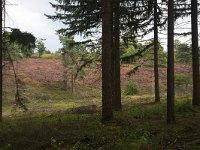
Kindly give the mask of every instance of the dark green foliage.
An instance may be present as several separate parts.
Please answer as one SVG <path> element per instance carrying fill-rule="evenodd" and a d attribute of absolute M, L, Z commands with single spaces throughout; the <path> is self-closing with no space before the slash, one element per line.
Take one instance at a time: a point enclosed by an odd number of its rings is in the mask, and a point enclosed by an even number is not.
<path fill-rule="evenodd" d="M 131 95 L 138 94 L 139 90 L 139 88 L 137 84 L 138 83 L 136 83 L 133 81 L 128 81 L 124 89 L 124 94 L 127 95 Z"/>
<path fill-rule="evenodd" d="M 15 43 L 10 43 L 10 34 L 9 32 L 5 32 L 3 33 L 3 37 L 2 42 L 3 40 L 2 45 L 2 46 L 4 50 L 2 53 L 3 53 L 3 59 L 5 60 L 9 60 L 9 58 L 10 60 L 9 55 L 12 57 L 12 59 L 16 60 L 22 58 L 23 56 L 21 52 L 21 47 L 18 43 L 14 42 Z M 7 53 L 9 52 L 9 54 Z"/>
<path fill-rule="evenodd" d="M 135 39 L 131 42 L 125 43 L 121 43 L 121 49 L 122 47 L 121 54 L 121 59 L 123 63 L 132 63 L 139 59 L 140 58 L 142 54 L 141 55 L 139 54 L 145 47 L 140 43 L 139 43 L 137 39 Z"/>
<path fill-rule="evenodd" d="M 176 102 L 176 111 L 177 113 L 181 113 L 185 114 L 189 116 L 193 114 L 191 113 L 198 112 L 198 109 L 194 108 L 191 104 L 191 100 L 183 101 L 182 99 L 181 102 Z"/>
<path fill-rule="evenodd" d="M 23 32 L 22 32 L 18 29 L 13 29 L 10 35 L 10 41 L 11 43 L 16 42 L 22 45 L 23 46 L 27 46 L 29 48 L 33 48 L 31 47 L 36 45 L 35 44 L 36 39 L 31 33 Z"/>
<path fill-rule="evenodd" d="M 124 55 L 124 57 L 122 53 L 122 62 L 124 61 L 127 62 L 131 62 L 135 61 L 134 62 L 139 59 L 143 57 L 146 51 L 150 49 L 149 48 L 153 46 L 153 43 L 148 44 L 144 46 L 139 43 L 138 46 L 134 45 L 132 46 L 135 46 L 131 48 L 130 46 L 130 49 L 126 49 L 128 50 L 126 55 Z M 139 49 L 134 49 L 137 48 Z"/>
<path fill-rule="evenodd" d="M 162 67 L 162 66 L 166 67 L 167 61 L 167 54 L 168 53 L 164 52 L 164 49 L 161 45 L 159 41 L 158 46 L 158 65 Z M 144 59 L 145 59 L 151 63 L 151 65 L 153 65 L 154 57 L 154 47 L 152 46 L 150 47 L 145 51 L 143 57 L 144 55 Z M 153 45 L 153 41 L 148 44 L 145 45 L 150 45 L 152 43 Z"/>
<path fill-rule="evenodd" d="M 3 37 L 3 45 L 5 49 L 5 57 L 7 56 L 6 51 L 10 51 L 9 52 L 13 57 L 13 59 L 18 58 L 23 56 L 24 57 L 31 57 L 34 51 L 36 39 L 31 33 L 23 32 L 22 32 L 18 29 L 13 29 L 12 32 L 4 32 Z"/>
<path fill-rule="evenodd" d="M 14 43 L 14 42 L 18 43 L 21 47 L 21 51 L 25 57 L 31 57 L 32 53 L 33 54 L 35 46 L 36 39 L 31 33 L 23 32 L 22 32 L 18 29 L 13 29 L 10 35 L 10 43 Z"/>
<path fill-rule="evenodd" d="M 145 44 L 140 43 L 136 40 L 134 40 L 134 42 L 129 44 L 128 48 L 126 48 L 122 42 L 121 46 L 122 48 L 121 57 L 122 63 L 131 63 L 135 62 L 140 59 L 151 62 L 150 63 L 150 65 L 153 65 L 154 56 L 154 52 L 153 41 Z M 159 66 L 166 66 L 167 60 L 167 55 L 165 51 L 164 53 L 164 48 L 162 47 L 160 43 L 159 42 L 158 58 L 158 62 Z"/>
<path fill-rule="evenodd" d="M 121 21 L 122 37 L 123 38 L 127 40 L 132 40 L 136 37 L 143 37 L 143 36 L 148 34 L 153 31 L 154 27 L 149 25 L 152 24 L 153 24 L 154 19 L 153 18 L 153 0 L 147 1 L 139 1 L 141 0 L 131 1 L 133 0 L 128 1 L 124 0 L 126 1 L 122 1 L 121 6 Z M 164 12 L 161 6 L 159 4 L 158 6 L 158 25 L 159 27 L 163 26 L 166 22 L 166 18 L 163 15 Z M 128 34 L 127 36 L 127 32 L 132 34 Z"/>
<path fill-rule="evenodd" d="M 175 40 L 175 58 L 176 62 L 186 64 L 190 64 L 192 61 L 192 50 L 191 45 L 190 45 L 186 43 L 182 43 L 178 40 Z M 200 53 L 200 47 L 199 49 L 199 53 Z M 199 54 L 199 59 L 200 59 L 200 55 Z"/>
<path fill-rule="evenodd" d="M 87 1 L 71 0 L 73 1 L 57 0 L 57 4 L 50 3 L 52 7 L 56 9 L 56 14 L 52 16 L 48 15 L 46 15 L 49 19 L 56 20 L 61 20 L 63 24 L 64 24 L 68 27 L 58 30 L 58 34 L 59 33 L 66 35 L 72 35 L 81 33 L 82 34 L 86 36 L 93 34 L 91 33 L 96 33 L 95 29 L 94 31 L 90 30 L 98 28 L 99 27 L 99 23 L 101 19 L 100 14 L 100 10 L 101 6 L 100 2 L 96 0 Z"/>
<path fill-rule="evenodd" d="M 181 41 L 175 40 L 175 58 L 178 63 L 184 63 L 188 64 L 186 63 L 191 63 L 192 58 L 192 54 L 190 53 L 192 53 L 191 48 L 188 44 L 184 43 L 179 42 Z"/>
<path fill-rule="evenodd" d="M 102 17 L 102 0 L 88 0 L 84 1 L 74 0 L 67 1 L 63 0 L 56 0 L 56 3 L 50 3 L 51 5 L 57 12 L 53 15 L 45 15 L 50 19 L 54 21 L 61 21 L 66 26 L 58 31 L 59 34 L 67 35 L 71 35 L 80 34 L 86 37 L 98 34 L 96 33 L 101 33 Z M 120 0 L 120 17 L 119 15 L 120 22 L 120 28 L 123 39 L 127 41 L 132 41 L 136 37 L 141 37 L 153 31 L 153 27 L 149 25 L 153 23 L 153 1 L 148 1 L 132 0 L 126 1 L 128 0 Z M 161 6 L 159 4 L 158 9 L 158 27 L 163 26 L 166 22 L 166 18 L 162 19 L 164 13 Z M 139 32 L 142 31 L 143 33 Z"/>

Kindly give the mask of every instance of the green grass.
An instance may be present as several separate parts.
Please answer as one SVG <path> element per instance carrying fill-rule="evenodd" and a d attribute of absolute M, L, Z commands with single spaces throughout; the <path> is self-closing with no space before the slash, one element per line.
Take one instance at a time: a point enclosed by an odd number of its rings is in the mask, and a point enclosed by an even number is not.
<path fill-rule="evenodd" d="M 50 54 L 44 54 L 40 57 L 43 59 L 61 59 L 61 53 L 54 53 Z"/>
<path fill-rule="evenodd" d="M 71 93 L 70 90 L 66 91 L 59 88 L 55 88 L 51 87 L 52 88 L 42 87 L 26 86 L 26 90 L 21 94 L 25 99 L 25 104 L 29 110 L 27 114 L 33 114 L 37 115 L 44 114 L 48 114 L 48 115 L 53 113 L 69 111 L 72 109 L 82 106 L 93 105 L 97 105 L 95 106 L 100 107 L 101 103 L 101 97 L 100 99 L 101 94 L 100 90 L 88 87 L 81 88 L 77 87 L 75 95 Z M 3 93 L 10 93 L 8 94 L 4 94 L 3 111 L 3 115 L 10 118 L 17 117 L 23 117 L 24 113 L 13 104 L 10 102 L 14 102 L 14 94 L 10 90 L 5 88 Z"/>
<path fill-rule="evenodd" d="M 179 98 L 176 103 L 176 112 L 177 120 L 175 125 L 166 125 L 166 102 L 156 103 L 137 104 L 124 108 L 123 111 L 113 113 L 115 117 L 113 121 L 102 124 L 101 121 L 101 116 L 99 111 L 91 114 L 79 114 L 71 112 L 67 112 L 59 113 L 54 111 L 50 114 L 46 113 L 40 113 L 24 114 L 14 119 L 10 119 L 0 124 L 0 144 L 2 150 L 7 149 L 23 150 L 34 149 L 67 149 L 74 150 L 79 149 L 84 150 L 103 149 L 107 150 L 111 149 L 115 150 L 150 149 L 176 149 L 180 148 L 191 149 L 196 149 L 200 148 L 199 138 L 200 134 L 200 107 L 193 108 L 187 99 Z M 75 103 L 69 102 L 68 104 L 61 101 L 53 105 L 57 106 L 56 110 L 62 109 L 73 106 Z M 44 107 L 44 103 L 40 105 Z"/>
<path fill-rule="evenodd" d="M 44 54 L 39 58 L 44 59 L 61 59 L 61 53 L 53 53 L 49 54 Z M 39 57 L 37 53 L 34 54 L 30 57 L 33 58 L 38 59 Z"/>
<path fill-rule="evenodd" d="M 71 94 L 70 91 L 61 90 L 60 88 L 27 86 L 23 96 L 27 98 L 26 103 L 29 110 L 28 112 L 21 111 L 9 103 L 9 99 L 14 96 L 8 94 L 12 91 L 9 89 L 3 89 L 6 93 L 4 101 L 4 107 L 3 112 L 5 121 L 0 124 L 0 150 L 36 150 L 45 149 L 60 150 L 62 149 L 71 150 L 135 150 L 139 149 L 143 150 L 148 149 L 152 150 L 167 149 L 200 149 L 200 107 L 192 107 L 191 102 L 191 98 L 187 96 L 176 97 L 176 102 L 175 106 L 176 114 L 176 125 L 167 125 L 166 120 L 166 100 L 163 94 L 161 103 L 154 103 L 154 97 L 149 94 L 144 95 L 140 94 L 130 96 L 122 95 L 123 110 L 118 112 L 114 112 L 114 120 L 103 124 L 101 122 L 101 90 L 90 87 L 77 87 L 75 95 Z"/>

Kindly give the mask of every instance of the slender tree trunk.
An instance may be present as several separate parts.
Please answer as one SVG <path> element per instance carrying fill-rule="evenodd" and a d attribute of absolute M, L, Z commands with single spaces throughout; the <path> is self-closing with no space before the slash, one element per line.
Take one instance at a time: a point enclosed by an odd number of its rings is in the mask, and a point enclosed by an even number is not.
<path fill-rule="evenodd" d="M 192 104 L 195 106 L 200 105 L 200 87 L 199 70 L 199 57 L 198 50 L 198 13 L 197 0 L 191 0 L 191 14 L 192 30 L 192 60 L 193 76 L 193 97 Z"/>
<path fill-rule="evenodd" d="M 67 84 L 68 81 L 67 70 L 68 69 L 64 68 L 63 79 L 64 77 L 63 82 L 64 85 L 63 86 L 64 90 L 67 90 L 68 86 L 68 82 Z"/>
<path fill-rule="evenodd" d="M 119 12 L 120 4 L 119 0 L 115 0 L 114 2 L 115 2 L 113 6 L 114 10 L 114 35 L 113 33 L 114 39 L 114 50 L 113 48 L 114 53 L 113 58 L 114 56 L 114 85 L 113 106 L 114 110 L 121 110 L 122 107 L 121 102 L 121 89 L 120 72 L 120 37 L 119 20 Z"/>
<path fill-rule="evenodd" d="M 64 52 L 62 54 L 62 58 L 64 70 L 63 75 L 64 81 L 63 79 L 64 85 L 63 86 L 64 90 L 68 90 L 68 73 L 67 64 L 66 66 L 67 62 L 66 62 L 69 58 L 68 53 Z"/>
<path fill-rule="evenodd" d="M 25 110 L 26 112 L 28 109 L 23 103 L 20 97 L 20 93 L 19 89 L 20 91 L 19 82 L 21 80 L 18 79 L 16 71 L 13 60 L 8 50 L 6 51 L 10 60 L 11 65 L 13 70 L 15 82 L 16 91 L 15 96 L 15 100 L 18 106 L 19 106 Z"/>
<path fill-rule="evenodd" d="M 154 3 L 154 73 L 155 89 L 155 102 L 159 102 L 160 100 L 159 85 L 159 78 L 158 63 L 158 48 L 159 50 L 158 43 L 158 28 L 157 23 L 158 19 L 157 6 L 157 0 L 155 0 Z"/>
<path fill-rule="evenodd" d="M 72 72 L 71 78 L 71 82 L 72 94 L 75 94 L 75 81 L 74 74 Z"/>
<path fill-rule="evenodd" d="M 0 44 L 1 42 L 0 53 L 0 122 L 2 122 L 2 103 L 3 99 L 2 86 L 3 86 L 2 83 L 3 83 L 2 80 L 2 75 L 3 77 L 2 72 L 2 10 L 1 13 L 1 22 L 0 20 L 1 26 L 1 40 Z M 1 9 L 2 7 L 2 1 L 0 2 L 1 4 Z"/>
<path fill-rule="evenodd" d="M 116 60 L 115 56 L 115 52 L 114 41 L 115 43 L 114 38 L 115 38 L 114 35 L 114 19 L 113 21 L 114 17 L 114 8 L 111 9 L 113 9 L 112 14 L 113 12 L 112 21 L 113 19 L 112 24 L 113 30 L 112 37 L 113 35 L 112 39 L 113 37 L 113 41 L 112 45 L 113 43 L 112 47 L 113 45 L 112 49 L 112 53 L 111 56 L 112 54 L 111 61 L 111 74 L 112 78 L 111 82 L 112 81 L 111 85 L 112 89 L 112 108 L 115 109 L 114 105 L 115 101 L 115 96 L 116 92 L 115 89 L 116 91 L 115 86 L 115 60 Z M 112 0 L 112 7 L 114 7 L 114 1 L 116 0 Z"/>
<path fill-rule="evenodd" d="M 112 56 L 113 42 L 113 38 L 112 34 L 113 30 L 112 20 L 113 16 L 112 7 L 112 0 L 102 0 L 102 43 L 102 120 L 104 121 L 108 121 L 113 119 L 112 104 L 112 61 Z"/>
<path fill-rule="evenodd" d="M 64 82 L 63 80 L 64 84 L 63 86 L 64 90 L 67 90 L 67 85 L 68 87 L 67 82 L 67 75 L 65 71 L 64 76 Z"/>
<path fill-rule="evenodd" d="M 172 124 L 175 123 L 175 119 L 174 102 L 175 97 L 174 86 L 174 0 L 169 0 L 168 3 L 168 51 L 167 74 L 167 122 L 168 124 Z"/>

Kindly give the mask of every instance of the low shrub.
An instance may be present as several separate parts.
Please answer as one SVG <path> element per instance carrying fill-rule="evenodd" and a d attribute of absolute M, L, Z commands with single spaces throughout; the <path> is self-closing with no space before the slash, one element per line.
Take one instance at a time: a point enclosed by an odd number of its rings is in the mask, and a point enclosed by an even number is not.
<path fill-rule="evenodd" d="M 128 81 L 126 85 L 125 84 L 124 94 L 127 95 L 132 95 L 140 93 L 139 92 L 139 88 L 136 82 L 132 81 Z"/>
<path fill-rule="evenodd" d="M 188 86 L 192 84 L 192 80 L 190 79 L 192 79 L 190 75 L 181 73 L 177 74 L 175 76 L 175 86 L 178 87 L 183 87 L 187 88 Z"/>

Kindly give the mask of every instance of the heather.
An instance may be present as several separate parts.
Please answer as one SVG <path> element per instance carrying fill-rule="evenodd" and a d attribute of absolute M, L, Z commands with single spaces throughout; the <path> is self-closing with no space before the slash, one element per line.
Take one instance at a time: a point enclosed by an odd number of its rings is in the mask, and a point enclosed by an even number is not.
<path fill-rule="evenodd" d="M 68 0 L 20 1 L 15 3 L 11 1 L 1 0 L 2 9 L 0 61 L 0 150 L 166 150 L 200 150 L 200 65 L 199 61 L 200 57 L 199 36 L 199 5 L 198 0 L 145 0 Z"/>
<path fill-rule="evenodd" d="M 177 125 L 168 127 L 165 123 L 166 109 L 165 111 L 166 99 L 166 68 L 160 68 L 160 77 L 162 93 L 162 99 L 161 103 L 154 103 L 152 78 L 153 74 L 152 68 L 148 65 L 144 65 L 131 76 L 127 76 L 127 72 L 134 67 L 134 64 L 123 64 L 121 67 L 121 76 L 122 90 L 125 91 L 128 81 L 135 81 L 139 90 L 132 95 L 128 95 L 123 92 L 122 97 L 123 111 L 115 113 L 116 118 L 112 121 L 105 124 L 100 123 L 101 109 L 101 69 L 98 64 L 93 68 L 88 68 L 84 78 L 78 78 L 76 85 L 76 94 L 72 94 L 69 90 L 67 91 L 63 89 L 63 69 L 62 62 L 57 59 L 30 59 L 26 59 L 15 62 L 15 66 L 19 77 L 23 83 L 25 89 L 22 94 L 26 98 L 24 102 L 27 105 L 28 111 L 23 113 L 23 110 L 16 107 L 14 103 L 14 90 L 13 86 L 14 82 L 12 70 L 8 64 L 4 71 L 4 111 L 3 116 L 6 122 L 1 125 L 0 134 L 4 137 L 0 141 L 3 149 L 60 149 L 112 149 L 144 149 L 151 148 L 156 149 L 192 148 L 196 138 L 199 132 L 197 128 L 192 128 L 192 124 L 197 123 L 199 119 L 200 109 L 190 107 L 190 93 L 182 93 L 184 89 L 180 89 L 176 103 Z M 188 65 L 176 64 L 176 74 L 182 74 L 191 75 L 191 69 Z M 15 135 L 20 139 L 14 140 Z M 193 120 L 195 117 L 195 123 Z"/>

